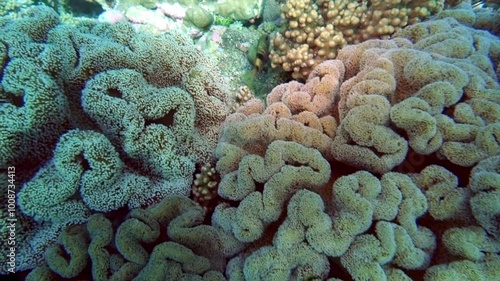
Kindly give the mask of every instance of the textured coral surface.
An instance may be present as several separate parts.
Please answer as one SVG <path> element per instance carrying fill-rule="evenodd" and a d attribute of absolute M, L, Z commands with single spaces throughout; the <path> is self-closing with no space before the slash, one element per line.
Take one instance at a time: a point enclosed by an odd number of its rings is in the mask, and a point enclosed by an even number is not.
<path fill-rule="evenodd" d="M 486 24 L 484 11 L 473 11 L 469 3 L 438 13 L 434 19 L 416 22 L 443 7 L 440 1 L 372 1 L 368 7 L 364 1 L 288 1 L 284 5 L 290 27 L 304 31 L 308 22 L 323 25 L 326 16 L 338 30 L 327 26 L 313 39 L 318 45 L 331 36 L 348 40 L 334 45 L 336 58 L 326 56 L 305 66 L 296 80 L 276 86 L 263 100 L 252 98 L 243 100 L 231 115 L 225 81 L 213 64 L 181 34 L 173 32 L 158 35 L 136 32 L 126 23 L 64 25 L 52 9 L 30 8 L 14 18 L 0 18 L 0 120 L 0 179 L 7 183 L 13 177 L 8 167 L 16 167 L 18 222 L 17 269 L 30 271 L 25 280 L 433 280 L 500 280 L 500 41 L 492 24 Z M 6 246 L 8 225 L 2 222 L 2 247 Z M 8 206 L 14 197 L 2 196 L 2 204 Z M 342 28 L 355 26 L 361 31 L 353 34 Z M 187 196 L 192 187 L 194 201 Z"/>

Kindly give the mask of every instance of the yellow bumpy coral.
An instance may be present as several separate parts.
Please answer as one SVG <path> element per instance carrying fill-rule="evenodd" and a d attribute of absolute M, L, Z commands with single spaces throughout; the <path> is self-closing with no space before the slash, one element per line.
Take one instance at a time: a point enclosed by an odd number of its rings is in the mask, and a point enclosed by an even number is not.
<path fill-rule="evenodd" d="M 380 38 L 387 39 L 392 34 L 409 24 L 415 23 L 441 10 L 443 6 L 443 0 L 419 1 L 398 0 L 382 1 L 314 0 L 288 0 L 282 7 L 281 17 L 287 21 L 286 31 L 276 34 L 272 40 L 272 49 L 270 55 L 272 68 L 281 67 L 287 72 L 291 72 L 294 79 L 305 79 L 314 67 L 323 61 L 335 58 L 338 50 L 347 44 L 356 44 L 371 38 Z"/>

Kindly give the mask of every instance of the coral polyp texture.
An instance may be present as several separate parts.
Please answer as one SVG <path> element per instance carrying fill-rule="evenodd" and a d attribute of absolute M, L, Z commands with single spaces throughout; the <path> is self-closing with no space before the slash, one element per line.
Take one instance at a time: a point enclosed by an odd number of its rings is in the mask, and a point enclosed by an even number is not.
<path fill-rule="evenodd" d="M 203 275 L 206 280 L 225 280 L 222 271 L 226 263 L 222 251 L 222 242 L 214 227 L 199 224 L 203 220 L 204 212 L 203 208 L 184 196 L 177 196 L 169 195 L 158 204 L 146 209 L 135 209 L 129 213 L 121 224 L 116 225 L 108 218 L 102 214 L 94 214 L 89 218 L 87 223 L 67 228 L 59 237 L 58 242 L 47 249 L 44 261 L 27 276 L 26 280 L 53 280 L 59 278 L 72 278 L 85 275 L 88 280 L 179 280 L 186 279 L 195 280 Z M 70 253 L 71 257 L 68 262 L 63 253 Z M 156 243 L 151 252 L 148 244 Z M 84 270 L 88 265 L 90 272 Z"/>
<path fill-rule="evenodd" d="M 0 106 L 1 169 L 15 165 L 21 188 L 16 194 L 20 230 L 17 252 L 18 270 L 31 270 L 25 280 L 381 280 L 500 280 L 500 39 L 482 28 L 488 27 L 469 3 L 438 14 L 432 21 L 416 22 L 441 8 L 442 2 L 399 1 L 399 10 L 394 10 L 395 1 L 352 2 L 334 1 L 287 2 L 283 8 L 296 17 L 297 30 L 325 15 L 313 12 L 313 5 L 327 13 L 351 14 L 365 16 L 344 18 L 329 14 L 336 26 L 368 24 L 376 17 L 391 15 L 412 25 L 376 30 L 379 40 L 363 33 L 335 34 L 346 40 L 333 58 L 313 62 L 301 74 L 304 81 L 290 81 L 277 86 L 263 99 L 247 98 L 228 116 L 230 103 L 224 80 L 206 57 L 195 49 L 186 37 L 174 32 L 156 36 L 134 32 L 128 24 L 105 25 L 86 23 L 75 26 L 61 25 L 56 14 L 47 8 L 30 8 L 13 19 L 0 18 L 0 93 L 5 100 Z M 12 176 L 5 171 L 0 176 L 6 183 Z M 14 197 L 2 196 L 1 202 L 10 204 Z M 317 15 L 303 18 L 292 11 Z M 374 8 L 387 12 L 378 15 Z M 10 226 L 0 223 L 2 231 Z"/>
<path fill-rule="evenodd" d="M 331 150 L 336 159 L 378 173 L 387 172 L 403 162 L 409 149 L 421 155 L 434 155 L 459 166 L 470 167 L 485 158 L 500 153 L 500 148 L 497 137 L 499 133 L 500 109 L 498 102 L 500 90 L 495 69 L 499 61 L 500 41 L 488 32 L 475 30 L 464 26 L 453 19 L 449 18 L 411 26 L 395 34 L 394 39 L 382 41 L 370 40 L 357 45 L 347 46 L 339 52 L 338 58 L 346 64 L 346 81 L 342 84 L 338 109 L 340 124 Z"/>
<path fill-rule="evenodd" d="M 0 20 L 1 95 L 2 101 L 0 112 L 0 169 L 17 166 L 19 175 L 25 177 L 18 195 L 19 209 L 52 230 L 54 235 L 41 235 L 34 239 L 50 241 L 64 225 L 85 222 L 93 211 L 108 212 L 124 207 L 133 208 L 155 204 L 168 194 L 189 195 L 196 163 L 204 163 L 210 160 L 217 141 L 219 128 L 229 111 L 226 83 L 213 64 L 191 43 L 191 39 L 180 33 L 168 33 L 158 36 L 135 32 L 130 24 L 124 23 L 113 25 L 87 22 L 76 26 L 60 24 L 58 15 L 46 6 L 29 7 L 19 14 L 16 21 L 5 17 Z M 33 241 L 24 241 L 26 248 Z M 38 246 L 45 243 L 37 241 Z"/>
<path fill-rule="evenodd" d="M 444 0 L 410 1 L 406 0 L 376 1 L 321 0 L 288 0 L 283 4 L 281 17 L 285 20 L 285 31 L 279 32 L 273 37 L 270 57 L 273 67 L 280 67 L 287 72 L 290 72 L 295 79 L 306 79 L 314 67 L 324 60 L 335 58 L 338 51 L 347 44 L 355 44 L 373 38 L 387 38 L 395 32 L 409 24 L 413 24 L 438 12 L 443 8 Z"/>

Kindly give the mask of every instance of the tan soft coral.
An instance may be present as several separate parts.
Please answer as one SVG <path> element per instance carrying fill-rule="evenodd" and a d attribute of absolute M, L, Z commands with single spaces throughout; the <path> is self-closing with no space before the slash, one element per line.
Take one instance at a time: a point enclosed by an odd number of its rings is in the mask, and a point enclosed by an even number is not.
<path fill-rule="evenodd" d="M 219 195 L 223 198 L 240 202 L 238 207 L 232 207 L 228 204 L 220 204 L 215 210 L 212 220 L 213 224 L 219 227 L 242 242 L 252 242 L 262 237 L 267 226 L 278 219 L 282 210 L 289 198 L 301 187 L 316 189 L 322 186 L 328 181 L 330 174 L 330 166 L 317 150 L 305 147 L 297 143 L 278 140 L 269 145 L 264 157 L 252 154 L 246 155 L 239 160 L 238 169 L 224 174 L 219 187 Z M 230 146 L 218 150 L 218 156 L 224 161 L 225 156 L 224 151 L 234 149 Z M 257 190 L 257 184 L 263 184 L 265 188 L 261 191 Z"/>
<path fill-rule="evenodd" d="M 337 0 L 288 0 L 282 7 L 282 17 L 287 21 L 287 28 L 285 32 L 276 34 L 272 41 L 272 50 L 270 56 L 273 67 L 281 67 L 286 71 L 292 73 L 292 77 L 296 79 L 305 79 L 311 72 L 314 67 L 323 61 L 335 58 L 338 50 L 348 44 L 358 43 L 373 38 L 387 38 L 392 34 L 409 24 L 415 23 L 441 10 L 443 6 L 443 0 L 419 1 L 359 1 Z"/>
<path fill-rule="evenodd" d="M 431 53 L 433 57 L 420 62 L 418 60 L 408 64 L 405 69 L 411 78 L 418 83 L 427 82 L 427 88 L 436 83 L 439 87 L 443 87 L 443 82 L 449 82 L 455 90 L 446 85 L 447 90 L 440 93 L 447 95 L 441 99 L 446 99 L 442 113 L 435 116 L 439 133 L 442 134 L 443 143 L 438 152 L 439 156 L 461 166 L 471 166 L 488 156 L 495 155 L 500 152 L 498 142 L 495 137 L 499 134 L 498 129 L 498 123 L 500 119 L 500 109 L 498 97 L 500 93 L 500 86 L 497 79 L 492 62 L 498 61 L 500 41 L 490 34 L 465 27 L 459 24 L 453 19 L 425 23 L 407 28 L 396 35 L 402 37 L 407 37 L 415 42 L 415 47 Z M 426 98 L 430 104 L 435 102 L 437 95 L 422 94 L 424 87 L 416 94 Z M 464 49 L 468 51 L 456 53 L 452 50 Z M 444 39 L 444 33 L 448 38 Z"/>
<path fill-rule="evenodd" d="M 267 97 L 267 108 L 260 100 L 252 99 L 227 118 L 221 132 L 221 137 L 219 141 L 219 146 L 230 144 L 240 149 L 232 149 L 236 158 L 228 162 L 222 159 L 217 163 L 217 170 L 222 173 L 230 167 L 234 167 L 237 158 L 249 153 L 264 155 L 265 149 L 272 141 L 279 140 L 294 141 L 307 147 L 316 148 L 328 159 L 332 159 L 329 147 L 337 129 L 337 122 L 331 114 L 334 107 L 339 98 L 339 87 L 343 80 L 344 72 L 344 65 L 339 61 L 331 60 L 323 63 L 314 70 L 305 84 L 294 81 L 277 86 Z"/>
<path fill-rule="evenodd" d="M 414 174 L 412 179 L 414 180 L 425 193 L 429 206 L 429 213 L 435 220 L 442 221 L 448 220 L 465 221 L 471 221 L 471 215 L 469 211 L 468 202 L 470 198 L 471 194 L 470 190 L 466 188 L 462 188 L 458 187 L 458 178 L 452 173 L 443 167 L 435 165 L 430 165 L 422 170 L 419 174 Z"/>
<path fill-rule="evenodd" d="M 357 45 L 348 46 L 340 51 L 338 57 L 346 66 L 346 81 L 342 84 L 337 110 L 339 125 L 332 147 L 332 154 L 337 160 L 378 173 L 388 172 L 406 158 L 406 144 L 415 152 L 422 155 L 434 154 L 459 166 L 472 166 L 486 157 L 500 153 L 499 136 L 500 107 L 498 99 L 500 88 L 491 61 L 498 61 L 500 41 L 492 35 L 463 26 L 453 19 L 424 22 L 397 33 L 395 38 L 390 40 L 369 40 Z M 390 143 L 398 142 L 397 147 Z"/>
<path fill-rule="evenodd" d="M 332 101 L 338 96 L 341 80 L 340 78 L 344 77 L 345 68 L 342 62 L 337 60 L 332 60 L 317 66 L 310 74 L 305 85 L 298 82 L 292 82 L 275 87 L 267 97 L 267 103 L 270 104 L 281 101 L 289 108 L 292 114 L 295 114 L 302 111 L 309 111 L 317 115 L 324 115 L 329 113 L 333 105 Z"/>

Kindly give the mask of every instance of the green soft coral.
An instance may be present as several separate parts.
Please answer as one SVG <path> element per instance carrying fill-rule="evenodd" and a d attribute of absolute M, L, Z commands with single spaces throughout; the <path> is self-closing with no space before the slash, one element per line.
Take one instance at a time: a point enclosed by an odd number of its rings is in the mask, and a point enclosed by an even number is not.
<path fill-rule="evenodd" d="M 80 276 L 84 273 L 87 257 L 90 257 L 92 280 L 180 280 L 184 278 L 203 278 L 203 280 L 226 280 L 222 273 L 226 265 L 226 261 L 222 254 L 224 245 L 217 231 L 211 226 L 201 224 L 205 215 L 203 208 L 184 196 L 167 196 L 158 204 L 145 209 L 135 209 L 117 226 L 108 218 L 102 214 L 93 214 L 86 223 L 68 229 L 60 235 L 59 242 L 50 248 L 46 253 L 47 260 L 28 275 L 28 280 L 50 280 L 57 274 L 65 278 Z M 72 258 L 68 261 L 62 260 L 62 251 L 68 252 Z"/>

